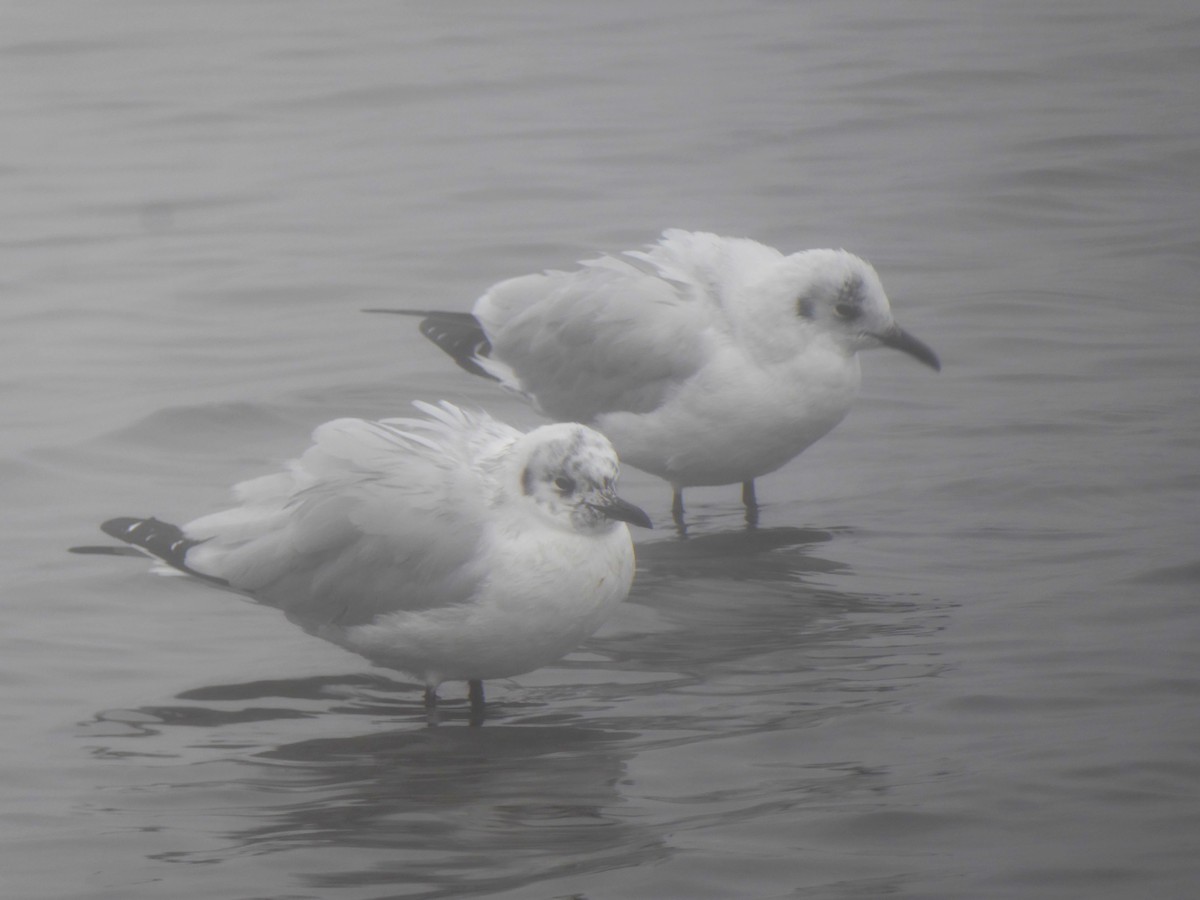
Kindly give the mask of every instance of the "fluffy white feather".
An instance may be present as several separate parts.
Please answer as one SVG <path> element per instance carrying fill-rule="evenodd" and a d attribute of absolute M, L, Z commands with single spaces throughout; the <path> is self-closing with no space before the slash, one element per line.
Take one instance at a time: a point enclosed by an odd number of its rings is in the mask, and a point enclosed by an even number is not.
<path fill-rule="evenodd" d="M 432 690 L 445 679 L 476 681 L 519 674 L 554 661 L 590 634 L 628 593 L 635 565 L 626 521 L 649 525 L 644 513 L 615 496 L 618 461 L 608 440 L 578 423 L 549 425 L 525 434 L 480 412 L 467 412 L 443 401 L 439 405 L 415 404 L 425 417 L 380 420 L 338 419 L 315 429 L 312 447 L 283 471 L 235 486 L 236 507 L 199 518 L 178 529 L 152 519 L 111 520 L 104 530 L 160 556 L 176 568 L 220 582 L 281 610 L 303 628 L 387 666 L 413 673 Z"/>
<path fill-rule="evenodd" d="M 813 250 L 787 255 L 756 241 L 671 229 L 651 248 L 584 261 L 573 271 L 549 271 L 501 281 L 485 292 L 472 309 L 480 330 L 477 340 L 445 342 L 438 328 L 425 331 L 468 370 L 490 374 L 553 420 L 586 422 L 606 434 L 625 463 L 663 477 L 676 488 L 677 513 L 683 512 L 679 492 L 685 486 L 747 483 L 780 467 L 834 427 L 848 413 L 861 382 L 857 351 L 883 345 L 900 349 L 935 369 L 941 365 L 930 349 L 897 326 L 878 276 L 868 262 L 842 250 Z M 470 334 L 459 313 L 410 313 L 453 322 L 457 335 Z"/>

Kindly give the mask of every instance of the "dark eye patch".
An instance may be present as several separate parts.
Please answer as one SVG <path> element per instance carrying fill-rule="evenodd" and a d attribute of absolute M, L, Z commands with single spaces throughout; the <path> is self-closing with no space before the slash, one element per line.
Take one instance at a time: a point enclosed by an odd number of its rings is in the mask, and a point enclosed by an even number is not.
<path fill-rule="evenodd" d="M 848 321 L 852 321 L 860 316 L 862 311 L 858 305 L 849 303 L 839 303 L 835 305 L 834 310 L 838 317 Z"/>
<path fill-rule="evenodd" d="M 564 475 L 559 475 L 554 480 L 555 487 L 563 494 L 571 494 L 576 488 L 576 484 L 575 480 L 568 476 Z"/>
<path fill-rule="evenodd" d="M 809 299 L 805 298 L 800 298 L 797 304 L 797 314 L 801 317 L 807 319 L 813 319 L 815 314 L 813 302 Z"/>

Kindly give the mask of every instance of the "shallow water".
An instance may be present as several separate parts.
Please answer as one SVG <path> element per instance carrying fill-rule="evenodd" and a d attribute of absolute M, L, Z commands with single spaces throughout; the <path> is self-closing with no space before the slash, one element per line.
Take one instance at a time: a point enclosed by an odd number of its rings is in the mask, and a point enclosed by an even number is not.
<path fill-rule="evenodd" d="M 1200 535 L 1200 311 L 1197 307 L 1200 21 L 1190 4 L 898 2 L 513 4 L 67 2 L 8 3 L 0 15 L 0 109 L 3 113 L 0 344 L 2 538 L 0 831 L 4 896 L 27 898 L 521 898 L 1190 898 L 1198 887 Z M 291 628 L 280 616 L 188 580 L 152 578 L 138 561 L 67 555 L 67 546 L 102 542 L 94 524 L 114 514 L 152 514 L 178 522 L 221 506 L 228 486 L 300 451 L 314 425 L 337 415 L 401 414 L 411 398 L 451 398 L 527 427 L 535 414 L 450 366 L 406 321 L 359 314 L 364 306 L 466 307 L 493 280 L 651 241 L 667 225 L 752 236 L 781 247 L 846 246 L 876 263 L 902 323 L 943 356 L 940 376 L 885 351 L 866 356 L 863 398 L 840 428 L 759 486 L 761 528 L 746 532 L 735 488 L 689 491 L 690 540 L 663 529 L 638 536 L 639 573 L 631 599 L 596 637 L 560 664 L 489 688 L 489 722 L 469 729 L 460 686 L 446 686 L 444 725 L 426 729 L 417 686 Z M 667 526 L 670 492 L 653 478 L 629 470 L 622 492 Z"/>

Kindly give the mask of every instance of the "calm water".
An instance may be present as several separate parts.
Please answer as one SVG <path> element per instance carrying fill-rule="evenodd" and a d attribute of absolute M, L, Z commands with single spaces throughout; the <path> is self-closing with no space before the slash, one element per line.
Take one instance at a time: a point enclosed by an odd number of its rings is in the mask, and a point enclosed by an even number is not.
<path fill-rule="evenodd" d="M 1200 275 L 1200 18 L 1191 2 L 852 0 L 457 4 L 10 0 L 0 11 L 0 257 L 1 536 L 0 673 L 0 894 L 34 900 L 124 898 L 588 898 L 1186 898 L 1200 887 L 1200 310 L 1195 286 Z M 528 426 L 534 414 L 449 365 L 407 322 L 359 314 L 368 305 L 466 308 L 492 280 L 650 241 L 667 225 L 752 236 L 787 249 L 843 245 L 874 261 L 904 324 L 942 354 L 940 376 L 883 351 L 866 357 L 864 397 L 844 424 L 784 470 L 759 482 L 763 527 L 745 532 L 736 489 L 691 491 L 692 540 L 642 533 L 635 593 L 608 626 L 562 664 L 490 688 L 492 719 L 469 729 L 460 685 L 448 686 L 445 727 L 426 729 L 416 686 L 295 630 L 277 614 L 182 579 L 152 578 L 138 561 L 68 555 L 107 515 L 152 513 L 178 522 L 221 506 L 227 486 L 301 450 L 313 425 L 333 416 L 402 414 L 411 398 L 452 398 Z M 670 492 L 653 478 L 629 471 L 622 492 L 666 525 Z"/>

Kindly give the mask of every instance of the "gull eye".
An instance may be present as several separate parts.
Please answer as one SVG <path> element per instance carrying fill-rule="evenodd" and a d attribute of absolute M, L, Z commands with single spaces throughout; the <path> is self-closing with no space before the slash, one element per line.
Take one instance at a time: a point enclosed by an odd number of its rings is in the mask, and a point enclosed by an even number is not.
<path fill-rule="evenodd" d="M 559 475 L 554 480 L 554 486 L 564 495 L 574 492 L 576 485 L 575 480 L 566 475 Z"/>
<path fill-rule="evenodd" d="M 836 315 L 840 318 L 847 321 L 852 321 L 861 315 L 861 309 L 857 305 L 846 303 L 837 303 L 834 308 Z"/>

